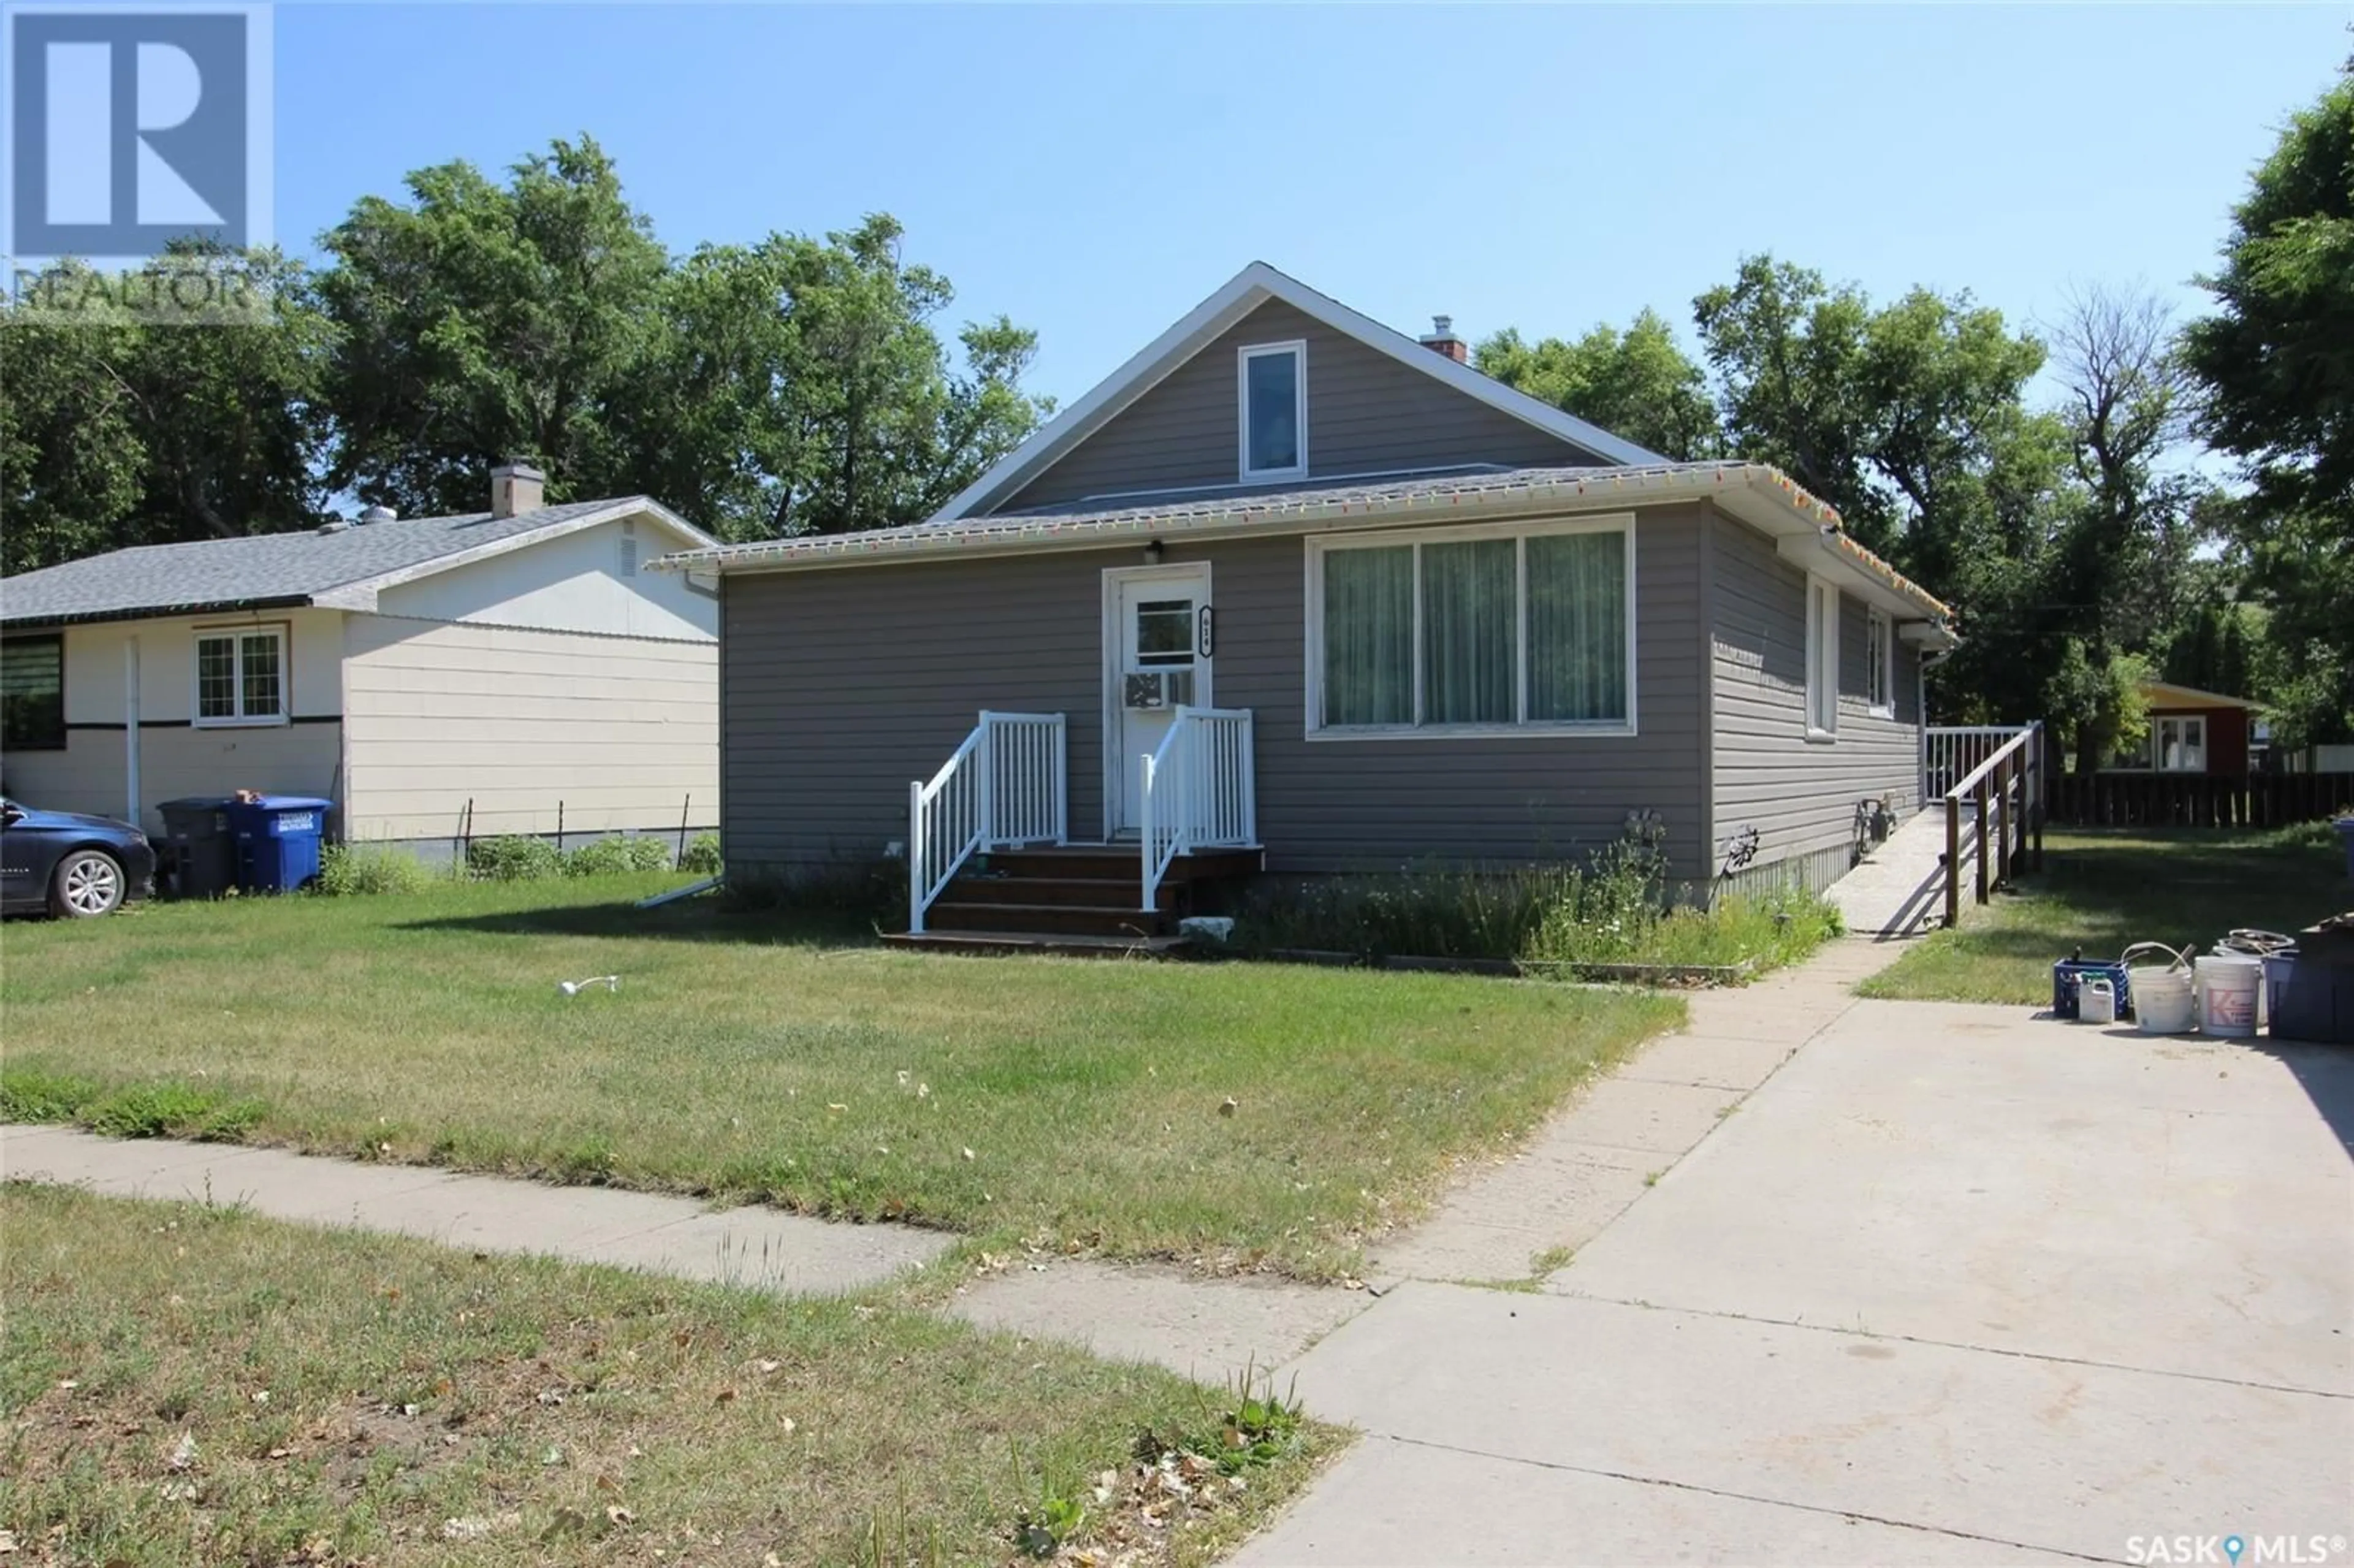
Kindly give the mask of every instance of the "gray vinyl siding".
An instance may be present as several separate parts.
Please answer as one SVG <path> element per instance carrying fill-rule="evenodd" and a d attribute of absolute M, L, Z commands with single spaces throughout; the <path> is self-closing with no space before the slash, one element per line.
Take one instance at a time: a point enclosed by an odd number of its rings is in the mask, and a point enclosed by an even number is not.
<path fill-rule="evenodd" d="M 1246 345 L 1302 340 L 1307 344 L 1308 450 L 1310 478 L 1475 463 L 1533 466 L 1599 463 L 1604 460 L 1445 385 L 1277 301 L 1269 301 L 1214 340 L 1008 500 L 1000 510 L 1017 510 L 1101 495 L 1237 482 L 1239 476 L 1237 349 Z"/>
<path fill-rule="evenodd" d="M 1893 718 L 1872 716 L 1867 702 L 1867 606 L 1842 595 L 1840 614 L 1840 704 L 1836 741 L 1809 742 L 1806 724 L 1806 574 L 1776 556 L 1772 541 L 1721 516 L 1710 526 L 1713 709 L 1711 821 L 1720 855 L 1746 829 L 1755 829 L 1760 850 L 1752 872 L 1780 866 L 1818 888 L 1844 868 L 1859 800 L 1884 798 L 1899 818 L 1917 809 L 1918 654 L 1900 640 L 1896 642 Z"/>
<path fill-rule="evenodd" d="M 1092 840 L 1103 832 L 1101 571 L 1140 561 L 1127 549 L 726 577 L 722 687 L 726 715 L 723 838 L 732 874 L 792 874 L 832 861 L 870 859 L 907 832 L 907 783 L 933 774 L 987 708 L 1067 714 L 1071 835 Z M 1168 561 L 1210 560 L 1219 641 L 1213 675 L 1215 704 L 1255 712 L 1259 829 L 1271 871 L 1306 874 L 1570 859 L 1617 838 L 1632 810 L 1659 811 L 1679 879 L 1702 880 L 1708 873 L 1702 740 L 1706 636 L 1699 569 L 1709 513 L 1698 505 L 1644 510 L 1637 527 L 1637 736 L 1315 740 L 1305 738 L 1305 541 L 1297 535 L 1169 548 Z"/>

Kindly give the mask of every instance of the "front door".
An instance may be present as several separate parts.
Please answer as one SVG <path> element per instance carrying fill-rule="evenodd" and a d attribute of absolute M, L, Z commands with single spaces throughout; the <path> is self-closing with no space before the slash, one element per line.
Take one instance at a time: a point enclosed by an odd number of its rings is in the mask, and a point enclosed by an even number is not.
<path fill-rule="evenodd" d="M 1110 804 L 1108 828 L 1115 835 L 1138 832 L 1140 824 L 1141 758 L 1158 748 L 1168 731 L 1176 707 L 1212 705 L 1207 611 L 1210 602 L 1210 567 L 1199 564 L 1113 570 L 1106 575 L 1110 639 L 1106 660 L 1108 730 L 1106 798 Z"/>

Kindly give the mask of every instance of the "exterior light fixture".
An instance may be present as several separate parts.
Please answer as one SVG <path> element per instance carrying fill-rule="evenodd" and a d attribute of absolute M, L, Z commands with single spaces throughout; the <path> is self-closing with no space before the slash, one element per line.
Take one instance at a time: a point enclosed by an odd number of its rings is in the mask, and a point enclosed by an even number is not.
<path fill-rule="evenodd" d="M 1143 548 L 1144 559 L 1148 565 L 1159 565 L 1164 556 L 1164 546 L 1159 539 L 1151 539 L 1147 542 Z"/>

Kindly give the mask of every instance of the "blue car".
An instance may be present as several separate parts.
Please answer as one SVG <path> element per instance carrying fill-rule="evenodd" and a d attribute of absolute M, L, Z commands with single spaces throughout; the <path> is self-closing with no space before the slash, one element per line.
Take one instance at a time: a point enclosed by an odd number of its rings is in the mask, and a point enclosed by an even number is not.
<path fill-rule="evenodd" d="M 106 915 L 151 893 L 157 856 L 143 832 L 131 823 L 103 817 L 39 810 L 0 798 L 0 909 L 9 913 L 46 911 L 62 918 L 85 918 Z"/>

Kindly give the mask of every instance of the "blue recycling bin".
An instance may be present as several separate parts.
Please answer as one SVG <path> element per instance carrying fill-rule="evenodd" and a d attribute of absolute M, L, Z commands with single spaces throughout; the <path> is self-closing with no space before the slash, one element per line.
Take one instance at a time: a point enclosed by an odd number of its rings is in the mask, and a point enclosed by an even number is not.
<path fill-rule="evenodd" d="M 2348 876 L 2354 879 L 2354 814 L 2334 820 L 2331 825 L 2339 837 L 2346 854 Z"/>
<path fill-rule="evenodd" d="M 324 823 L 334 802 L 322 798 L 272 795 L 229 802 L 224 809 L 236 843 L 237 877 L 239 887 L 247 892 L 282 892 L 301 889 L 315 878 L 319 871 Z"/>

